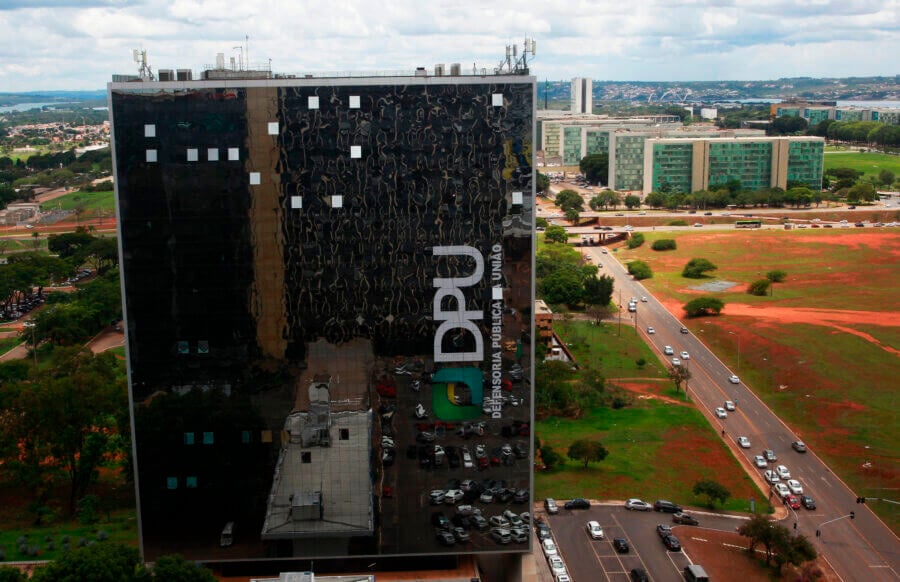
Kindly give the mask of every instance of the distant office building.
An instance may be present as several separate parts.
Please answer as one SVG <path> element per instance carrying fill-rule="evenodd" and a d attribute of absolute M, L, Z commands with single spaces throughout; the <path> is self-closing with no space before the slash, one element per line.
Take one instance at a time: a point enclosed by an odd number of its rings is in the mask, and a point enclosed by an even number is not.
<path fill-rule="evenodd" d="M 577 114 L 552 110 L 540 110 L 538 114 L 538 142 L 546 160 L 558 157 L 564 165 L 577 165 L 582 156 L 595 152 L 597 136 L 590 137 L 590 133 L 616 130 L 676 129 L 683 126 L 678 116 L 664 115 L 629 117 L 610 117 L 606 115 Z"/>
<path fill-rule="evenodd" d="M 473 528 L 464 546 L 452 529 L 456 505 L 475 504 L 487 519 L 511 508 L 516 514 L 531 507 L 534 205 L 533 182 L 535 78 L 517 75 L 320 78 L 275 78 L 266 70 L 258 74 L 192 77 L 178 72 L 172 81 L 134 81 L 109 84 L 141 546 L 147 561 L 172 551 L 200 561 L 419 555 L 529 551 L 530 529 L 496 541 L 489 532 Z M 478 502 L 489 480 L 494 480 L 492 504 Z M 448 486 L 450 478 L 473 483 Z"/>
<path fill-rule="evenodd" d="M 845 121 L 871 121 L 883 123 L 890 125 L 900 125 L 900 108 L 880 108 L 849 106 L 838 106 L 833 102 L 816 102 L 812 103 L 800 102 L 784 102 L 770 105 L 770 112 L 773 117 L 801 117 L 807 120 L 810 126 L 816 125 L 824 120 Z"/>
<path fill-rule="evenodd" d="M 577 77 L 572 79 L 571 86 L 570 107 L 570 111 L 574 113 L 583 113 L 590 114 L 593 112 L 592 107 L 592 78 L 581 78 Z"/>
<path fill-rule="evenodd" d="M 644 144 L 643 194 L 667 188 L 683 192 L 693 192 L 724 184 L 734 179 L 739 180 L 744 189 L 757 189 L 771 187 L 787 188 L 789 182 L 802 182 L 815 191 L 821 189 L 824 160 L 824 139 L 819 137 L 753 137 L 747 138 L 672 139 L 668 138 L 647 139 Z"/>

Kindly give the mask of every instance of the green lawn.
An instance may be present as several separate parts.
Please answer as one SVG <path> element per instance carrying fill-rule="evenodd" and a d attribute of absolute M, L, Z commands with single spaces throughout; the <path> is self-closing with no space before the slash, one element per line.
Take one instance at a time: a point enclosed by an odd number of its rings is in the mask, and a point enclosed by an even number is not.
<path fill-rule="evenodd" d="M 138 539 L 136 513 L 134 509 L 112 511 L 108 517 L 104 514 L 99 523 L 91 525 L 82 525 L 75 521 L 64 522 L 43 527 L 33 527 L 25 529 L 4 527 L 0 532 L 0 548 L 4 548 L 6 561 L 54 560 L 64 553 L 63 545 L 67 539 L 71 550 L 75 550 L 79 545 L 93 541 L 97 543 L 119 543 L 136 547 Z M 23 535 L 30 552 L 21 553 L 19 541 Z"/>
<path fill-rule="evenodd" d="M 824 158 L 824 167 L 826 171 L 833 168 L 850 168 L 871 175 L 877 175 L 881 170 L 886 169 L 893 172 L 896 176 L 900 176 L 900 156 L 873 152 L 827 152 Z"/>
<path fill-rule="evenodd" d="M 629 321 L 624 318 L 620 328 L 617 324 L 605 323 L 598 326 L 589 321 L 582 320 L 560 321 L 555 322 L 555 329 L 579 362 L 590 362 L 601 371 L 605 378 L 667 378 L 666 371 L 656 355 L 636 332 L 633 325 L 629 325 Z M 636 361 L 642 357 L 647 363 L 642 367 L 637 366 Z"/>
<path fill-rule="evenodd" d="M 18 345 L 23 341 L 15 336 L 10 338 L 0 338 L 0 355 L 4 354 Z"/>
<path fill-rule="evenodd" d="M 77 191 L 65 195 L 42 204 L 42 210 L 56 209 L 69 210 L 80 208 L 82 213 L 90 215 L 95 215 L 99 209 L 111 216 L 114 212 L 115 208 L 115 197 L 113 191 L 90 192 Z"/>
<path fill-rule="evenodd" d="M 564 455 L 570 443 L 581 438 L 599 439 L 610 452 L 607 458 L 584 469 L 582 463 L 571 461 L 551 471 L 535 472 L 535 494 L 537 498 L 551 497 L 562 499 L 580 497 L 623 500 L 635 496 L 652 501 L 660 497 L 691 506 L 700 506 L 706 501 L 695 497 L 691 490 L 699 479 L 713 479 L 725 485 L 733 495 L 724 508 L 737 511 L 748 511 L 751 496 L 759 502 L 764 496 L 741 468 L 729 449 L 724 445 L 705 417 L 692 407 L 649 400 L 623 409 L 599 408 L 589 411 L 583 418 L 576 420 L 551 417 L 536 424 L 536 434 L 544 444 Z"/>

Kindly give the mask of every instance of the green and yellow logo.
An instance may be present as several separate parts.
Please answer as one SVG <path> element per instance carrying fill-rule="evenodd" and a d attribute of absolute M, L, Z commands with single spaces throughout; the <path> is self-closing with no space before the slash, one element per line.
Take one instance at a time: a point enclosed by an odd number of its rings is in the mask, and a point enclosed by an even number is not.
<path fill-rule="evenodd" d="M 471 367 L 452 367 L 439 369 L 434 375 L 432 381 L 432 406 L 434 415 L 440 420 L 453 421 L 475 420 L 483 415 L 483 380 L 481 371 L 477 368 Z"/>

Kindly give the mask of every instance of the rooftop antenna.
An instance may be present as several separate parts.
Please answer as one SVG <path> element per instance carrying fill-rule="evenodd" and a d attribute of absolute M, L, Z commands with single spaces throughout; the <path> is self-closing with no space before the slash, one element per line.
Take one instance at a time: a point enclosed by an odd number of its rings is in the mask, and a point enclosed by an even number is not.
<path fill-rule="evenodd" d="M 233 50 L 239 50 L 239 71 L 243 71 L 243 46 L 238 45 L 240 46 L 235 46 L 234 45 Z"/>
<path fill-rule="evenodd" d="M 516 74 L 525 75 L 529 74 L 528 59 L 529 53 L 533 58 L 536 54 L 536 40 L 525 37 L 521 54 L 518 54 L 518 49 L 517 45 L 507 45 L 505 58 L 500 63 L 494 70 L 494 74 Z"/>
<path fill-rule="evenodd" d="M 147 51 L 142 49 L 133 49 L 133 58 L 135 63 L 139 64 L 138 72 L 141 79 L 153 81 L 154 77 L 153 73 L 149 65 L 147 57 Z"/>

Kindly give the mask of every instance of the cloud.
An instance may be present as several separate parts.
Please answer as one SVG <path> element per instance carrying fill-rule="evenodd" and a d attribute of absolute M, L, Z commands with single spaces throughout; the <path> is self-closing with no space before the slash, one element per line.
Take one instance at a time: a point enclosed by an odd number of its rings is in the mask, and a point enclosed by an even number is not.
<path fill-rule="evenodd" d="M 221 53 L 243 59 L 243 50 L 236 49 L 249 34 L 249 58 L 254 62 L 272 62 L 273 69 L 284 73 L 375 70 L 409 71 L 418 66 L 458 62 L 468 71 L 473 63 L 490 69 L 500 61 L 507 44 L 520 44 L 526 35 L 538 39 L 538 54 L 531 67 L 540 78 L 561 79 L 579 75 L 612 80 L 655 80 L 760 79 L 794 75 L 808 76 L 897 75 L 896 54 L 900 54 L 900 0 L 643 0 L 639 2 L 572 0 L 546 0 L 516 5 L 469 0 L 394 0 L 387 2 L 344 0 L 340 2 L 261 0 L 0 0 L 0 86 L 5 90 L 102 88 L 114 72 L 134 73 L 131 49 L 147 48 L 153 68 L 200 68 Z"/>

